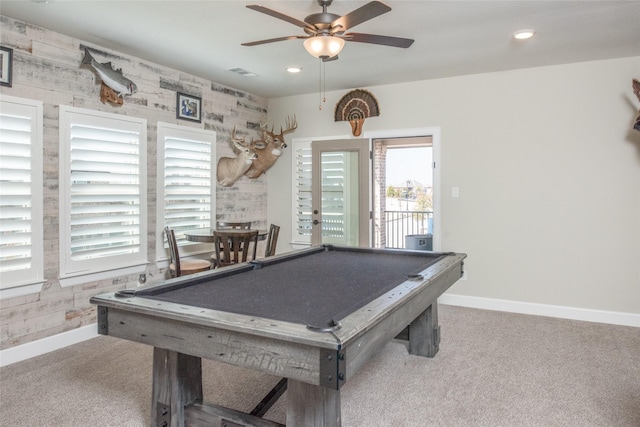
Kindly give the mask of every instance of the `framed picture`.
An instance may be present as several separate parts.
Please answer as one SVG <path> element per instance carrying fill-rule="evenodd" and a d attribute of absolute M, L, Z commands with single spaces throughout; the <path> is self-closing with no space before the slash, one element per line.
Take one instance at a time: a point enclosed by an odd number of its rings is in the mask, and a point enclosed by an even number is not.
<path fill-rule="evenodd" d="M 12 87 L 12 75 L 13 49 L 2 46 L 0 46 L 0 85 Z"/>
<path fill-rule="evenodd" d="M 189 120 L 197 122 L 201 122 L 201 98 L 177 92 L 177 98 L 176 115 L 178 119 Z"/>

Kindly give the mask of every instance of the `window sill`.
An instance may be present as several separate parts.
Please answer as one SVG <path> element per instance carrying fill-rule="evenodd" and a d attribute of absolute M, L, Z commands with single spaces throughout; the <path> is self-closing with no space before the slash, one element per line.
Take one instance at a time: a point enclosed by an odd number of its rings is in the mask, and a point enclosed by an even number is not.
<path fill-rule="evenodd" d="M 61 287 L 66 287 L 79 285 L 102 280 L 117 277 L 141 273 L 146 271 L 147 263 L 128 267 L 105 271 L 85 274 L 81 274 L 64 278 L 60 278 L 60 283 Z"/>
<path fill-rule="evenodd" d="M 0 289 L 0 300 L 5 300 L 10 298 L 14 298 L 38 293 L 40 292 L 45 281 L 38 281 L 38 282 L 22 285 L 17 286 L 4 289 Z"/>

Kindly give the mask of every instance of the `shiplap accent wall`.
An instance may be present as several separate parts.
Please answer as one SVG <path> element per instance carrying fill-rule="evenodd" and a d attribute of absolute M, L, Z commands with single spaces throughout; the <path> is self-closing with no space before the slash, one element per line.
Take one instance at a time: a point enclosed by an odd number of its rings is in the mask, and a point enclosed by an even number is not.
<path fill-rule="evenodd" d="M 147 283 L 165 279 L 165 271 L 156 264 L 155 246 L 157 225 L 156 216 L 156 147 L 157 121 L 214 130 L 217 135 L 217 157 L 235 157 L 229 141 L 231 130 L 237 125 L 238 135 L 257 138 L 260 121 L 266 117 L 268 99 L 223 86 L 214 82 L 94 45 L 0 15 L 0 43 L 14 50 L 13 87 L 0 87 L 0 93 L 44 102 L 44 223 L 45 283 L 40 293 L 0 300 L 0 350 L 28 343 L 88 325 L 95 322 L 95 308 L 88 302 L 91 295 L 138 286 L 138 274 L 76 285 L 62 288 L 58 280 L 59 260 L 58 242 L 59 204 L 58 180 L 59 150 L 59 105 L 66 105 L 147 119 L 148 131 L 148 256 Z M 254 180 L 243 177 L 230 188 L 217 187 L 217 219 L 249 220 L 262 229 L 267 227 L 267 183 L 264 175 Z M 138 93 L 125 99 L 123 107 L 101 103 L 99 95 L 100 81 L 91 67 L 81 66 L 85 46 L 89 47 L 98 62 L 112 62 L 114 68 L 122 68 L 124 75 L 137 84 Z M 202 124 L 176 119 L 176 91 L 202 98 Z"/>

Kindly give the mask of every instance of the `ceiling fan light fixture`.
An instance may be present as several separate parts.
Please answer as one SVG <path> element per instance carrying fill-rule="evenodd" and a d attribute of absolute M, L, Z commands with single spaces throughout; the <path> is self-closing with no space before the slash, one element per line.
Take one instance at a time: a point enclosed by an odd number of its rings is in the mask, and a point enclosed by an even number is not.
<path fill-rule="evenodd" d="M 308 53 L 317 58 L 328 57 L 328 58 L 333 57 L 339 54 L 345 45 L 345 40 L 338 37 L 326 35 L 320 35 L 312 37 L 306 39 L 303 44 Z"/>

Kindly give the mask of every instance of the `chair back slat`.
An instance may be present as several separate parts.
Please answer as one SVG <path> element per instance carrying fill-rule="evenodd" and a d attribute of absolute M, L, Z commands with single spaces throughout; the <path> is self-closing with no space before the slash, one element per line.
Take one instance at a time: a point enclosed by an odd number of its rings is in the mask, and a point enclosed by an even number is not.
<path fill-rule="evenodd" d="M 216 252 L 216 263 L 217 267 L 221 267 L 248 261 L 249 251 L 252 246 L 252 255 L 251 260 L 256 259 L 256 254 L 258 235 L 258 230 L 215 230 L 213 234 L 214 236 L 214 244 Z"/>
<path fill-rule="evenodd" d="M 280 227 L 271 223 L 269 231 L 265 251 L 265 257 L 275 256 L 276 252 L 277 242 Z"/>
<path fill-rule="evenodd" d="M 169 227 L 170 226 L 165 226 L 164 230 L 168 242 L 170 257 L 170 269 L 173 276 L 175 271 L 175 277 L 180 277 L 181 273 L 179 253 L 174 230 Z"/>

